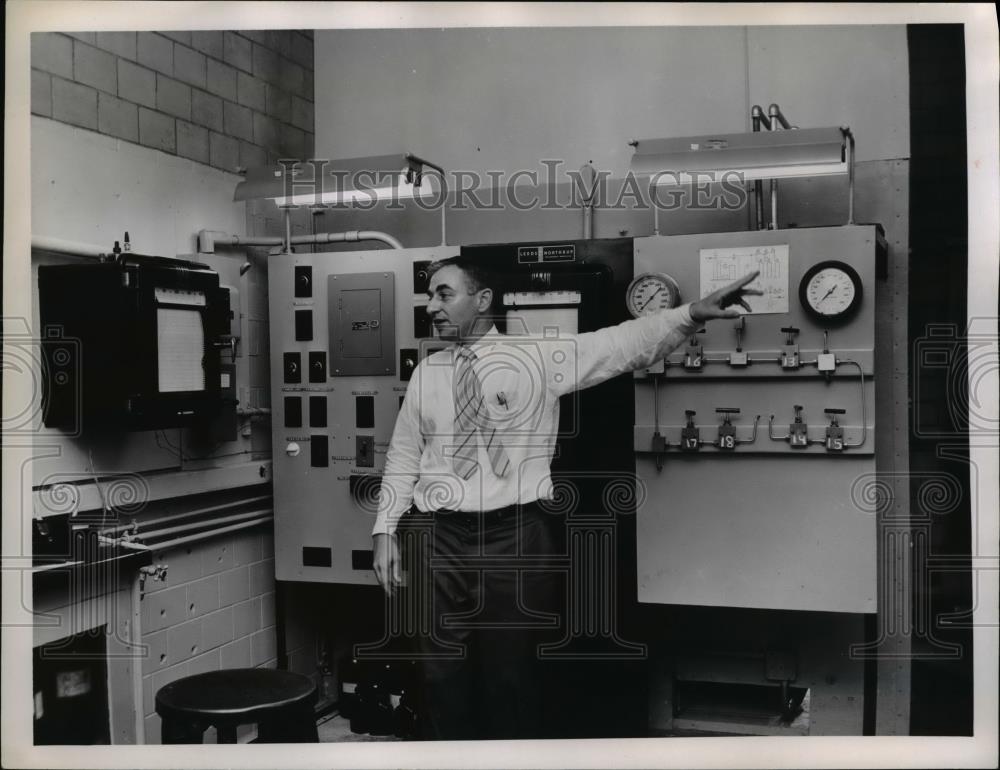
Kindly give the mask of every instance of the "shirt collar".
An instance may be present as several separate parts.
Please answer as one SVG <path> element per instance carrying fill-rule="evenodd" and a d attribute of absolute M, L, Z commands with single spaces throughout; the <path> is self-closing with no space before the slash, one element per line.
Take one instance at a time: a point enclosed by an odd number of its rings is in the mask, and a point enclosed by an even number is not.
<path fill-rule="evenodd" d="M 471 350 L 478 355 L 482 350 L 496 344 L 502 336 L 499 332 L 495 324 L 490 327 L 490 328 L 483 336 L 468 345 Z M 453 356 L 457 353 L 460 345 L 456 344 L 452 346 Z"/>

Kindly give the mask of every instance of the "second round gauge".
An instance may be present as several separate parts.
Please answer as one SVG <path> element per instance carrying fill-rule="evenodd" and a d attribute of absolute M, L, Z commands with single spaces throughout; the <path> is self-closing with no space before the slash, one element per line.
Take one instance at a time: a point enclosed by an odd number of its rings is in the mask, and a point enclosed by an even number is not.
<path fill-rule="evenodd" d="M 677 282 L 670 276 L 664 273 L 651 273 L 642 273 L 635 277 L 628 288 L 626 296 L 627 308 L 632 316 L 638 318 L 665 309 L 673 308 L 680 304 L 680 292 Z"/>

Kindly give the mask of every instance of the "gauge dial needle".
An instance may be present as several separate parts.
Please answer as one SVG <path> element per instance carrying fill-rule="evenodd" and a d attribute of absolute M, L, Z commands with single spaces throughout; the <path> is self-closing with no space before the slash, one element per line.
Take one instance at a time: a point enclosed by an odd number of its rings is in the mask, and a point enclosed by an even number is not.
<path fill-rule="evenodd" d="M 821 298 L 820 302 L 822 302 L 834 292 L 838 287 L 839 286 L 835 285 L 829 289 L 825 295 Z"/>
<path fill-rule="evenodd" d="M 640 311 L 644 309 L 654 297 L 662 291 L 662 287 L 659 287 L 639 308 Z"/>

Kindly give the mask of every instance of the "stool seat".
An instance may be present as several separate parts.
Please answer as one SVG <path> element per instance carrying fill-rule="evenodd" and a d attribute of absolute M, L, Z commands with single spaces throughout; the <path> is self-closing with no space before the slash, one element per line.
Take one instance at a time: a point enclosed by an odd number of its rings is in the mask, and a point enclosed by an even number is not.
<path fill-rule="evenodd" d="M 308 677 L 291 672 L 264 668 L 245 668 L 213 671 L 182 678 L 163 686 L 155 695 L 155 709 L 162 721 L 162 743 L 201 742 L 204 730 L 211 725 L 217 729 L 220 743 L 235 742 L 235 730 L 238 725 L 257 723 L 259 742 L 316 742 L 318 738 L 313 707 L 317 694 L 316 687 Z"/>

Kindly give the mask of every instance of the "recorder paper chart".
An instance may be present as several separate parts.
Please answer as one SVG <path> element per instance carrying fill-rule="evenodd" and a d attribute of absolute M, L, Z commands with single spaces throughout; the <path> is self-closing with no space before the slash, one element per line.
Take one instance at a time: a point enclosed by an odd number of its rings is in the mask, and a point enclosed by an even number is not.
<path fill-rule="evenodd" d="M 763 290 L 763 295 L 749 295 L 744 298 L 752 309 L 749 314 L 787 313 L 789 309 L 789 273 L 788 266 L 789 248 L 787 244 L 780 245 L 700 249 L 700 297 L 704 297 L 717 290 L 725 287 L 741 277 L 756 270 L 761 274 L 747 287 Z"/>

